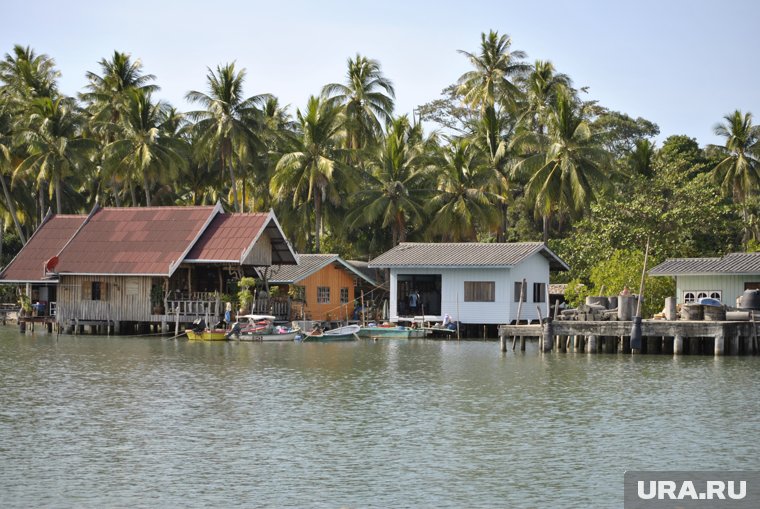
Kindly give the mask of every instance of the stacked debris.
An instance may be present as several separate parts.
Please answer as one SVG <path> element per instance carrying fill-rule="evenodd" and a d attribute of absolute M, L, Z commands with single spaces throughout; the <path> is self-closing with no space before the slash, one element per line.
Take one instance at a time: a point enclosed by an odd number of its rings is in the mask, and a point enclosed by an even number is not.
<path fill-rule="evenodd" d="M 586 297 L 585 303 L 575 308 L 562 310 L 557 317 L 558 320 L 583 321 L 630 321 L 635 314 L 638 301 L 637 295 L 620 295 L 618 296 L 592 296 Z"/>

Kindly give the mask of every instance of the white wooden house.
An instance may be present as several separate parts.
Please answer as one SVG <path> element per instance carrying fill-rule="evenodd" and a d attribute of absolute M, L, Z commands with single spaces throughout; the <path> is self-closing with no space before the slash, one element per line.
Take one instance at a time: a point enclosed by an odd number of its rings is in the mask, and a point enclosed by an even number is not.
<path fill-rule="evenodd" d="M 732 253 L 723 257 L 697 258 L 679 258 L 669 259 L 649 270 L 649 276 L 669 276 L 675 278 L 677 303 L 685 303 L 696 302 L 701 298 L 707 297 L 716 299 L 729 306 L 735 306 L 737 298 L 741 296 L 745 290 L 760 289 L 760 253 Z"/>
<path fill-rule="evenodd" d="M 520 320 L 538 320 L 538 306 L 544 315 L 548 316 L 548 295 L 549 275 L 551 270 L 568 270 L 568 266 L 543 243 L 402 243 L 369 262 L 369 267 L 390 269 L 390 292 L 389 315 L 393 322 L 402 317 L 432 314 L 438 321 L 446 314 L 465 324 L 503 324 L 517 320 L 521 284 L 525 283 L 524 301 L 521 307 Z"/>

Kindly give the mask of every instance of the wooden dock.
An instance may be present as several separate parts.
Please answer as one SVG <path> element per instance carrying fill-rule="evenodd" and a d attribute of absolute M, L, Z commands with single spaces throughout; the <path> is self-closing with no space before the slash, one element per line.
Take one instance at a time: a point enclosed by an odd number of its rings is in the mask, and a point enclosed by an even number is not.
<path fill-rule="evenodd" d="M 525 339 L 531 337 L 539 339 L 539 351 L 580 352 L 591 354 L 602 353 L 625 353 L 690 355 L 755 355 L 759 353 L 757 325 L 755 321 L 686 321 L 642 320 L 641 325 L 641 349 L 631 349 L 630 339 L 633 321 L 570 321 L 545 319 L 542 324 L 528 325 L 500 325 L 499 330 L 501 350 L 506 352 L 511 337 L 513 350 L 518 339 L 521 350 L 525 350 Z"/>

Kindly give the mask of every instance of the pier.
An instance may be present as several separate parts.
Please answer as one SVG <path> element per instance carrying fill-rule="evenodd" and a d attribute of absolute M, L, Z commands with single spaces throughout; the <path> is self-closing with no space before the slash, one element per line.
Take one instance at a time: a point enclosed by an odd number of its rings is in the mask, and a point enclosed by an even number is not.
<path fill-rule="evenodd" d="M 756 321 L 687 321 L 643 320 L 641 324 L 641 348 L 632 350 L 630 341 L 633 321 L 570 321 L 546 319 L 541 323 L 529 325 L 500 325 L 499 332 L 501 351 L 507 351 L 511 337 L 512 350 L 519 339 L 520 349 L 524 351 L 526 338 L 539 338 L 539 351 L 574 352 L 592 354 L 602 353 L 692 355 L 755 355 L 760 353 Z"/>

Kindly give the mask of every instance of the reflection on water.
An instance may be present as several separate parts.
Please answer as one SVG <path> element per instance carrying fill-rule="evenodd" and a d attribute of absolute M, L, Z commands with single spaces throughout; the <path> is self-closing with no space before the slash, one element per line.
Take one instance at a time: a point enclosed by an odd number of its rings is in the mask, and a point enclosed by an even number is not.
<path fill-rule="evenodd" d="M 148 338 L 21 336 L 9 327 L 0 329 L 0 506 L 5 507 L 539 507 L 621 507 L 623 471 L 655 469 L 760 469 L 760 419 L 757 415 L 759 358 L 589 356 L 581 354 L 538 355 L 531 344 L 526 354 L 500 353 L 497 342 L 373 341 L 328 344 L 191 342 Z"/>

